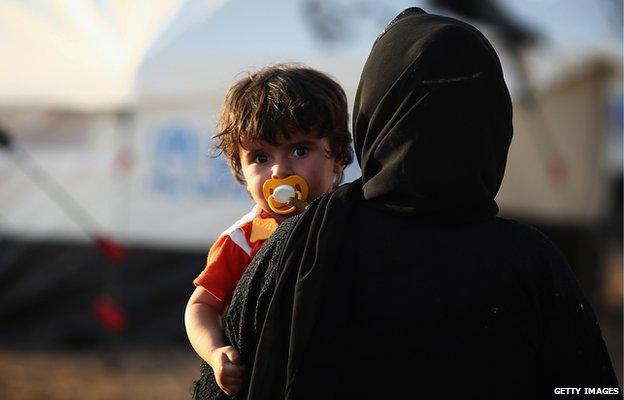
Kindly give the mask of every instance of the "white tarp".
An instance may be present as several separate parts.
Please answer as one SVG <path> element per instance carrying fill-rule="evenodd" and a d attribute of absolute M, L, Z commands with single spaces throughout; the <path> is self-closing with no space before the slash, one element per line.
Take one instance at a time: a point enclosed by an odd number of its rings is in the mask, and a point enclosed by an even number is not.
<path fill-rule="evenodd" d="M 143 42 L 143 61 L 131 60 L 133 78 L 100 79 L 90 74 L 103 73 L 86 70 L 74 78 L 64 71 L 48 71 L 41 59 L 50 49 L 42 49 L 29 60 L 43 71 L 12 72 L 15 82 L 0 63 L 0 87 L 6 83 L 14 91 L 0 92 L 0 126 L 4 126 L 44 169 L 91 217 L 84 221 L 86 231 L 102 230 L 124 241 L 147 242 L 156 245 L 204 247 L 252 205 L 244 192 L 232 179 L 223 160 L 208 157 L 216 119 L 226 89 L 243 71 L 282 61 L 301 61 L 333 75 L 345 88 L 351 106 L 359 75 L 378 28 L 373 22 L 354 14 L 355 28 L 363 28 L 348 46 L 332 48 L 316 42 L 301 12 L 300 1 L 282 0 L 259 2 L 234 0 L 199 2 L 187 1 L 178 11 L 177 16 L 191 25 L 182 35 L 179 27 L 162 28 L 166 23 L 163 16 L 158 28 L 149 21 L 145 27 L 162 34 L 156 48 Z M 537 82 L 549 129 L 570 166 L 570 184 L 557 186 L 549 179 L 547 161 L 541 155 L 534 116 L 516 104 L 515 131 L 506 177 L 498 200 L 504 213 L 539 220 L 588 223 L 599 214 L 606 176 L 601 171 L 605 120 L 609 118 L 605 105 L 607 92 L 593 84 L 606 78 L 584 73 L 566 82 L 564 71 L 577 67 L 578 59 L 555 69 L 563 81 L 555 85 L 552 79 Z M 0 231 L 21 235 L 85 237 L 74 219 L 10 161 L 8 154 L 0 152 Z M 58 36 L 48 45 L 72 51 L 72 41 Z M 137 6 L 146 2 L 94 2 L 102 14 L 101 4 Z M 4 2 L 5 9 L 25 9 L 21 2 Z M 58 100 L 62 106 L 44 108 L 37 105 Z M 385 2 L 398 10 L 410 2 Z M 358 177 L 357 165 L 349 169 L 348 178 Z M 138 92 L 133 97 L 131 81 L 136 81 Z M 211 11 L 210 18 L 200 19 L 198 15 Z M 164 2 L 164 6 L 173 11 L 173 2 Z M 76 39 L 78 48 L 88 40 Z M 49 1 L 40 4 L 75 4 Z M 0 32 L 6 29 L 0 16 Z M 19 98 L 24 101 L 20 107 L 14 104 Z M 44 83 L 36 88 L 39 75 Z M 16 52 L 18 45 L 6 44 Z M 25 84 L 17 90 L 17 80 Z"/>
<path fill-rule="evenodd" d="M 192 3 L 193 15 L 186 11 L 183 15 L 188 21 L 178 21 L 178 28 L 196 18 L 204 17 L 225 2 L 225 0 L 205 0 L 201 1 L 167 0 L 26 0 L 18 1 L 2 0 L 0 4 L 0 53 L 2 57 L 0 64 L 0 105 L 29 107 L 38 106 L 68 107 L 74 109 L 104 109 L 125 106 L 132 101 L 136 73 L 147 52 L 175 15 L 180 15 L 180 7 L 186 3 Z M 169 34 L 174 34 L 175 30 L 168 30 Z"/>

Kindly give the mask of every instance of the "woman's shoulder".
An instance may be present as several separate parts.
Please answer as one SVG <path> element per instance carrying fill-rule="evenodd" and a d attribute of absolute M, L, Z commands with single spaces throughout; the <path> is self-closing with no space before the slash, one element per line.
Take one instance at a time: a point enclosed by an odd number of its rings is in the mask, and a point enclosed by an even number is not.
<path fill-rule="evenodd" d="M 561 252 L 548 236 L 537 228 L 529 224 L 511 219 L 499 217 L 495 217 L 493 221 L 495 228 L 494 232 L 499 241 L 507 243 L 507 248 L 510 253 L 523 258 L 529 258 L 535 261 L 541 260 L 550 264 L 567 264 L 564 257 Z"/>
<path fill-rule="evenodd" d="M 511 236 L 515 237 L 519 240 L 522 240 L 534 245 L 552 245 L 552 243 L 548 236 L 534 226 L 514 219 L 499 217 L 493 218 L 493 223 L 499 231 L 504 232 Z"/>
<path fill-rule="evenodd" d="M 275 240 L 281 240 L 285 239 L 290 231 L 297 223 L 301 217 L 301 213 L 296 215 L 285 219 L 279 226 L 274 233 L 272 237 L 275 237 Z"/>
<path fill-rule="evenodd" d="M 266 242 L 265 242 L 255 258 L 260 259 L 266 258 L 268 256 L 278 252 L 285 244 L 290 233 L 301 217 L 300 214 L 283 220 L 280 224 Z"/>

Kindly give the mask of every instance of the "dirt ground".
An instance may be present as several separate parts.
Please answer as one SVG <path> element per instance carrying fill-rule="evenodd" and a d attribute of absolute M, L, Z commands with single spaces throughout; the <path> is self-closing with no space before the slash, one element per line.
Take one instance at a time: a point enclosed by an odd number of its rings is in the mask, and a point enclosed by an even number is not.
<path fill-rule="evenodd" d="M 90 352 L 19 351 L 0 349 L 0 400 L 133 400 L 137 399 L 154 400 L 191 399 L 193 381 L 198 378 L 200 361 L 190 349 L 158 349 L 125 351 L 117 358 L 109 354 Z"/>
<path fill-rule="evenodd" d="M 174 400 L 191 398 L 193 381 L 198 378 L 200 361 L 190 348 L 127 349 L 118 353 L 87 351 L 80 352 L 32 350 L 20 350 L 0 349 L 0 400 Z M 622 385 L 622 335 L 621 318 L 616 318 L 612 321 L 605 317 L 601 323 L 605 339 L 615 368 Z"/>

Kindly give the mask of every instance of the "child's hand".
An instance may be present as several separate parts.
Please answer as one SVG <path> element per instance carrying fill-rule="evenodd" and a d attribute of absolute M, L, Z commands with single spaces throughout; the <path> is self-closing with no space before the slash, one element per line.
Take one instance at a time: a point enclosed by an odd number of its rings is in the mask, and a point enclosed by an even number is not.
<path fill-rule="evenodd" d="M 244 383 L 244 367 L 241 363 L 240 357 L 236 350 L 231 346 L 225 346 L 214 349 L 211 354 L 209 363 L 214 371 L 216 381 L 220 388 L 229 396 L 233 396 L 239 392 L 242 388 Z"/>

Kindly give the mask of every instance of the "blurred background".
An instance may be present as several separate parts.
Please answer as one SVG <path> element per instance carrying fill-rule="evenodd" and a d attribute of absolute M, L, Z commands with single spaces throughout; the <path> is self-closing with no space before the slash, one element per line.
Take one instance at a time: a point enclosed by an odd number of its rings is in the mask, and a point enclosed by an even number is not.
<path fill-rule="evenodd" d="M 514 102 L 514 136 L 505 179 L 498 197 L 502 215 L 533 224 L 548 234 L 564 253 L 597 314 L 618 376 L 622 384 L 622 129 L 622 0 L 265 0 L 0 0 L 0 301 L 0 399 L 189 399 L 193 380 L 198 378 L 200 361 L 186 341 L 182 312 L 193 287 L 192 280 L 203 268 L 207 251 L 219 233 L 248 211 L 251 204 L 242 188 L 235 184 L 222 157 L 214 157 L 211 140 L 225 90 L 243 73 L 278 62 L 299 61 L 333 75 L 344 87 L 352 104 L 361 69 L 375 38 L 400 10 L 412 6 L 472 22 L 484 32 L 499 52 Z M 347 182 L 360 176 L 356 164 L 348 169 Z"/>

